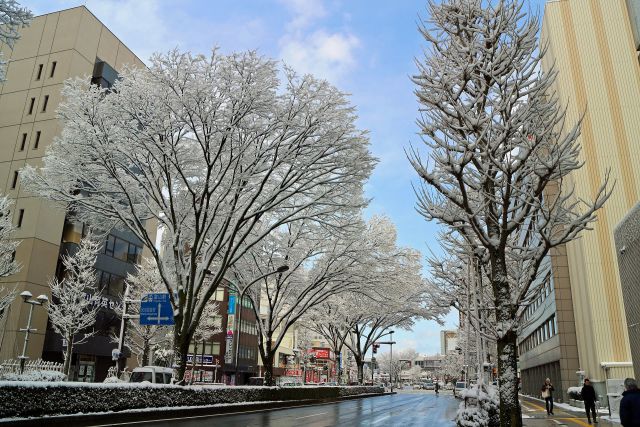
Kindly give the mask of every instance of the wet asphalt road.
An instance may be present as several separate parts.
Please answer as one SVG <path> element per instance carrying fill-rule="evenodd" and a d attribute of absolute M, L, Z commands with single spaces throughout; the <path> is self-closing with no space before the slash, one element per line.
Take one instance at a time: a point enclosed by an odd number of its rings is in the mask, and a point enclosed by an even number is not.
<path fill-rule="evenodd" d="M 341 426 L 429 426 L 435 427 L 456 425 L 453 421 L 459 402 L 448 393 L 437 396 L 431 391 L 418 391 L 414 392 L 403 392 L 393 395 L 367 398 L 327 404 L 285 409 L 213 416 L 204 416 L 189 418 L 160 420 L 128 424 L 131 425 L 184 427 L 205 426 L 242 427 L 248 426 L 275 427 L 303 426 L 308 427 Z"/>

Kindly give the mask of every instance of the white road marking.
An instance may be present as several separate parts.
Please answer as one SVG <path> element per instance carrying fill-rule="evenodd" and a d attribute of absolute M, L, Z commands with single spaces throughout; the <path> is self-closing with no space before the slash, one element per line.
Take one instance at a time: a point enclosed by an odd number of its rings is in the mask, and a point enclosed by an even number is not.
<path fill-rule="evenodd" d="M 387 419 L 391 417 L 390 415 L 387 415 L 381 418 L 378 418 L 378 419 L 372 422 L 372 424 L 376 424 Z"/>
<path fill-rule="evenodd" d="M 299 419 L 303 419 L 305 418 L 317 416 L 326 414 L 326 412 L 321 413 L 305 416 L 295 418 L 296 420 Z"/>

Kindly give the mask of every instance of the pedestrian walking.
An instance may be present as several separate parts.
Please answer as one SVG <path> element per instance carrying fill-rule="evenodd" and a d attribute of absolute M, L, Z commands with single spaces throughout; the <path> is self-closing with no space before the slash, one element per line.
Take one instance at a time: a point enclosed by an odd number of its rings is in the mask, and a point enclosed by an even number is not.
<path fill-rule="evenodd" d="M 581 395 L 583 400 L 586 413 L 588 419 L 588 423 L 591 424 L 591 415 L 592 415 L 594 423 L 598 423 L 596 416 L 596 395 L 595 390 L 591 384 L 589 379 L 585 378 L 583 386 L 581 391 Z"/>
<path fill-rule="evenodd" d="M 437 380 L 436 379 L 435 386 L 435 394 L 438 395 L 439 393 L 439 384 Z"/>
<path fill-rule="evenodd" d="M 541 393 L 542 397 L 545 401 L 546 408 L 547 412 L 547 415 L 553 415 L 553 394 L 554 388 L 549 378 L 546 379 L 541 389 Z"/>
<path fill-rule="evenodd" d="M 620 404 L 620 419 L 623 427 L 640 427 L 640 390 L 638 389 L 638 385 L 635 379 L 631 378 L 628 378 L 624 380 L 625 390 L 622 394 L 622 398 Z"/>

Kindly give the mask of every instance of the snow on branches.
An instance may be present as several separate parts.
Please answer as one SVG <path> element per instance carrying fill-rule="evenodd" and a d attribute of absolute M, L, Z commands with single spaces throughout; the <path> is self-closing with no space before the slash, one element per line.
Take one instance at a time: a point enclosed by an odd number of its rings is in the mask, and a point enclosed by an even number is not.
<path fill-rule="evenodd" d="M 409 160 L 425 185 L 418 191 L 418 209 L 425 218 L 447 226 L 452 233 L 457 233 L 486 267 L 490 281 L 495 319 L 500 331 L 498 341 L 499 371 L 506 374 L 516 369 L 516 332 L 515 323 L 521 303 L 528 297 L 531 285 L 538 280 L 542 264 L 550 249 L 573 240 L 596 219 L 596 211 L 603 206 L 610 194 L 607 177 L 591 201 L 577 200 L 567 182 L 571 172 L 581 167 L 579 138 L 580 123 L 566 127 L 565 114 L 552 87 L 558 72 L 540 72 L 540 64 L 547 48 L 538 44 L 539 19 L 523 14 L 523 1 L 444 0 L 441 4 L 429 3 L 430 19 L 419 28 L 427 44 L 424 57 L 417 61 L 419 72 L 413 79 L 421 106 L 419 123 L 423 141 L 430 151 L 427 160 L 414 148 L 409 153 Z M 515 379 L 511 377 L 510 386 L 501 381 L 501 425 L 522 426 Z"/>
<path fill-rule="evenodd" d="M 190 341 L 208 300 L 223 281 L 228 268 L 273 230 L 297 220 L 329 221 L 345 210 L 360 209 L 365 203 L 361 188 L 376 162 L 369 152 L 367 135 L 355 126 L 356 115 L 346 96 L 325 81 L 297 75 L 290 69 L 279 70 L 276 63 L 253 52 L 223 55 L 215 50 L 209 57 L 173 51 L 153 57 L 149 69 L 124 69 L 110 92 L 91 85 L 82 78 L 67 82 L 63 90 L 64 101 L 57 112 L 66 125 L 61 134 L 48 149 L 41 169 L 25 168 L 24 181 L 32 192 L 70 206 L 86 223 L 126 227 L 150 249 L 175 310 L 175 348 L 183 360 L 178 373 L 181 377 Z M 157 222 L 171 257 L 162 258 L 148 225 Z M 208 269 L 214 273 L 205 281 Z"/>
<path fill-rule="evenodd" d="M 15 261 L 15 251 L 19 242 L 11 239 L 11 235 L 15 228 L 13 224 L 10 210 L 11 202 L 6 196 L 0 196 L 0 277 L 5 277 L 17 273 L 20 268 L 19 264 Z M 0 321 L 4 317 L 7 307 L 11 304 L 15 297 L 15 290 L 9 290 L 0 284 Z"/>
<path fill-rule="evenodd" d="M 152 356 L 154 351 L 168 347 L 171 347 L 172 332 L 170 327 L 151 325 L 141 325 L 138 320 L 129 319 L 127 325 L 128 327 L 124 343 L 136 357 L 140 366 L 145 366 L 151 364 Z M 165 287 L 160 276 L 154 259 L 144 258 L 141 264 L 136 267 L 135 273 L 129 273 L 127 277 L 127 283 L 130 291 L 129 298 L 135 301 L 140 300 L 147 294 L 164 292 Z M 140 304 L 129 304 L 129 314 L 139 315 Z M 117 341 L 117 336 L 113 341 Z"/>
<path fill-rule="evenodd" d="M 74 345 L 84 343 L 90 337 L 94 335 L 96 331 L 87 331 L 94 324 L 100 307 L 95 305 L 85 298 L 84 293 L 87 289 L 95 288 L 96 282 L 96 275 L 94 266 L 101 244 L 94 240 L 90 234 L 81 240 L 77 252 L 72 255 L 63 255 L 62 260 L 64 268 L 62 281 L 54 277 L 50 282 L 52 298 L 47 308 L 50 321 L 54 330 L 67 342 L 64 351 L 64 373 L 69 376 L 72 352 Z M 100 294 L 98 290 L 93 290 L 94 295 Z"/>
<path fill-rule="evenodd" d="M 20 37 L 18 30 L 28 25 L 33 17 L 32 13 L 26 8 L 20 7 L 19 3 L 14 0 L 0 0 L 0 48 L 7 45 L 9 49 L 13 49 L 15 43 Z M 2 52 L 0 52 L 0 84 L 5 80 L 5 70 L 7 62 L 2 59 Z"/>

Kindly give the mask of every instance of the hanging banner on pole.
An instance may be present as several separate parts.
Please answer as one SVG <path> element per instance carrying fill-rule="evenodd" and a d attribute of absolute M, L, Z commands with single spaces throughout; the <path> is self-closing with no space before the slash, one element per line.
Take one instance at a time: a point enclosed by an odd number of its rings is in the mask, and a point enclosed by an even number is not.
<path fill-rule="evenodd" d="M 235 314 L 236 308 L 236 295 L 231 295 L 229 296 L 228 309 L 228 314 Z"/>

